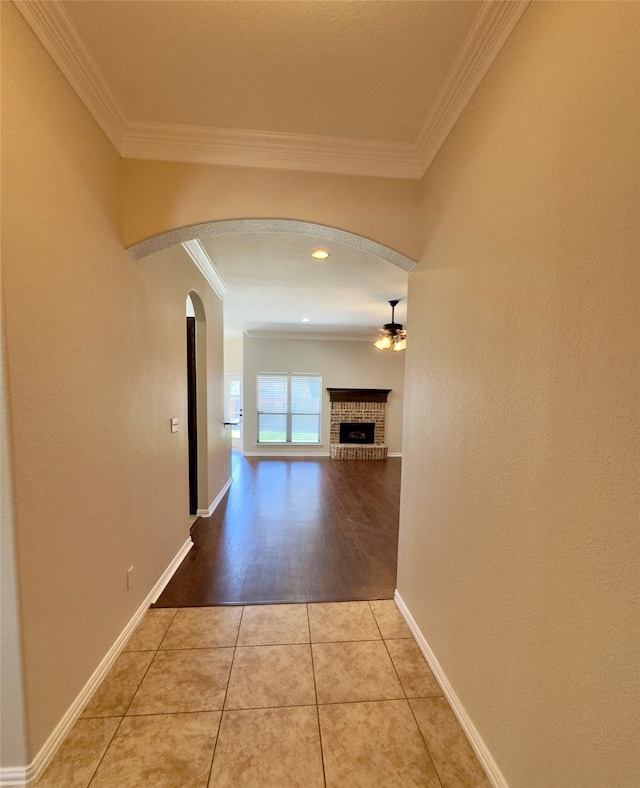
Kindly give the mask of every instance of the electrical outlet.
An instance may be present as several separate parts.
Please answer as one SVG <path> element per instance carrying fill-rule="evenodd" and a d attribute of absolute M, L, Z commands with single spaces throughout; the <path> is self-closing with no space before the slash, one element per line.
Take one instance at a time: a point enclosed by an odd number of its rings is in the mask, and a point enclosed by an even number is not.
<path fill-rule="evenodd" d="M 127 571 L 127 588 L 128 590 L 132 588 L 133 584 L 133 576 L 134 568 L 132 565 Z"/>

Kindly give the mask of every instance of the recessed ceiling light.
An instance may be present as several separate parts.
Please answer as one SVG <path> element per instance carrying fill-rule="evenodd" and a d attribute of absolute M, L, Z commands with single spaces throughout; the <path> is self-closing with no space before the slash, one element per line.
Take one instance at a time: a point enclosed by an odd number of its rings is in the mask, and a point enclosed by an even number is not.
<path fill-rule="evenodd" d="M 323 260 L 328 258 L 330 256 L 328 251 L 324 249 L 321 248 L 314 250 L 311 254 L 312 257 L 319 260 Z"/>
<path fill-rule="evenodd" d="M 301 322 L 304 323 L 308 323 L 310 322 L 309 318 L 302 318 Z"/>

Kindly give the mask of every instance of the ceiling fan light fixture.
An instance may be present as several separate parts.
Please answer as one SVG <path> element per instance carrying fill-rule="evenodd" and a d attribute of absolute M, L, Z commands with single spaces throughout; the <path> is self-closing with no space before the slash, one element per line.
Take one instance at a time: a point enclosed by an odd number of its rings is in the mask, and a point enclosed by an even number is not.
<path fill-rule="evenodd" d="M 399 323 L 395 323 L 394 318 L 394 310 L 400 299 L 390 300 L 389 303 L 392 309 L 392 315 L 391 322 L 383 325 L 382 334 L 374 344 L 375 347 L 380 350 L 392 349 L 397 352 L 405 350 L 407 345 L 406 339 L 407 333 Z"/>
<path fill-rule="evenodd" d="M 377 349 L 382 350 L 389 349 L 392 344 L 391 339 L 388 335 L 384 335 L 377 340 L 374 345 Z"/>

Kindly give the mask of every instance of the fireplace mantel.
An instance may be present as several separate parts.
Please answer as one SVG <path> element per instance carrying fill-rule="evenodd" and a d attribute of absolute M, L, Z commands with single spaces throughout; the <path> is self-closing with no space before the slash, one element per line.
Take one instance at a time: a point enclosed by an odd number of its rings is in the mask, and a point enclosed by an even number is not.
<path fill-rule="evenodd" d="M 327 388 L 331 402 L 381 402 L 386 403 L 388 395 L 392 390 L 382 389 L 334 388 Z"/>

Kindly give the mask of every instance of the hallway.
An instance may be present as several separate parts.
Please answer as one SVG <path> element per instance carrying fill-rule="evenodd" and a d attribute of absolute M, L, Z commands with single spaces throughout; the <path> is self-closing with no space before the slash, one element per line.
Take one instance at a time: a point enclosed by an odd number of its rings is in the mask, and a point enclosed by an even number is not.
<path fill-rule="evenodd" d="M 40 781 L 37 788 L 85 787 L 98 788 L 270 788 L 333 788 L 486 787 L 490 785 L 411 634 L 392 600 L 365 602 L 150 610 Z"/>
<path fill-rule="evenodd" d="M 275 307 L 282 296 L 276 280 L 256 296 L 273 318 L 238 335 L 245 400 L 253 403 L 258 373 L 323 374 L 323 388 L 346 385 L 391 388 L 402 406 L 402 495 L 397 565 L 374 591 L 360 580 L 368 569 L 345 573 L 320 538 L 311 551 L 327 578 L 351 574 L 358 603 L 395 597 L 496 788 L 640 786 L 638 677 L 638 470 L 640 175 L 639 2 L 269 2 L 11 2 L 1 2 L 2 291 L 1 422 L 2 651 L 0 784 L 32 787 L 181 557 L 189 547 L 185 323 L 187 294 L 197 293 L 204 307 L 207 370 L 202 383 L 201 508 L 215 502 L 227 483 L 230 437 L 224 410 L 225 306 L 211 253 L 239 233 L 258 247 L 268 221 L 301 241 L 277 270 L 317 271 L 349 296 L 345 314 L 331 321 L 322 306 L 328 291 L 319 286 L 316 298 L 289 297 L 289 320 Z M 336 580 L 332 595 L 319 598 L 313 562 L 267 542 L 253 561 L 269 594 L 260 600 L 246 567 L 235 565 L 231 538 L 228 552 L 210 550 L 227 586 L 160 603 L 179 619 L 199 608 L 239 615 L 258 602 L 291 599 L 310 608 L 345 597 Z M 391 268 L 408 272 L 403 396 L 378 368 L 395 358 L 372 345 L 398 293 L 387 278 L 370 304 L 344 274 L 351 251 L 343 236 L 359 238 Z M 82 721 L 79 732 L 113 726 L 88 772 L 103 775 L 128 727 L 153 722 L 156 715 L 128 714 L 132 690 L 118 713 Z M 185 714 L 221 715 L 217 758 L 224 750 L 226 719 L 254 711 L 223 706 Z M 205 549 L 198 546 L 185 559 L 195 582 L 207 577 Z M 244 410 L 248 451 L 258 451 L 257 407 Z M 318 707 L 320 724 L 337 704 L 303 702 L 290 708 Z M 141 652 L 150 665 L 181 649 Z M 325 733 L 321 742 L 327 780 L 334 780 Z M 414 698 L 377 698 L 357 703 L 413 704 Z M 319 263 L 310 254 L 331 242 L 329 259 Z M 277 497 L 263 513 L 279 521 Z M 323 408 L 322 447 L 330 426 Z"/>

